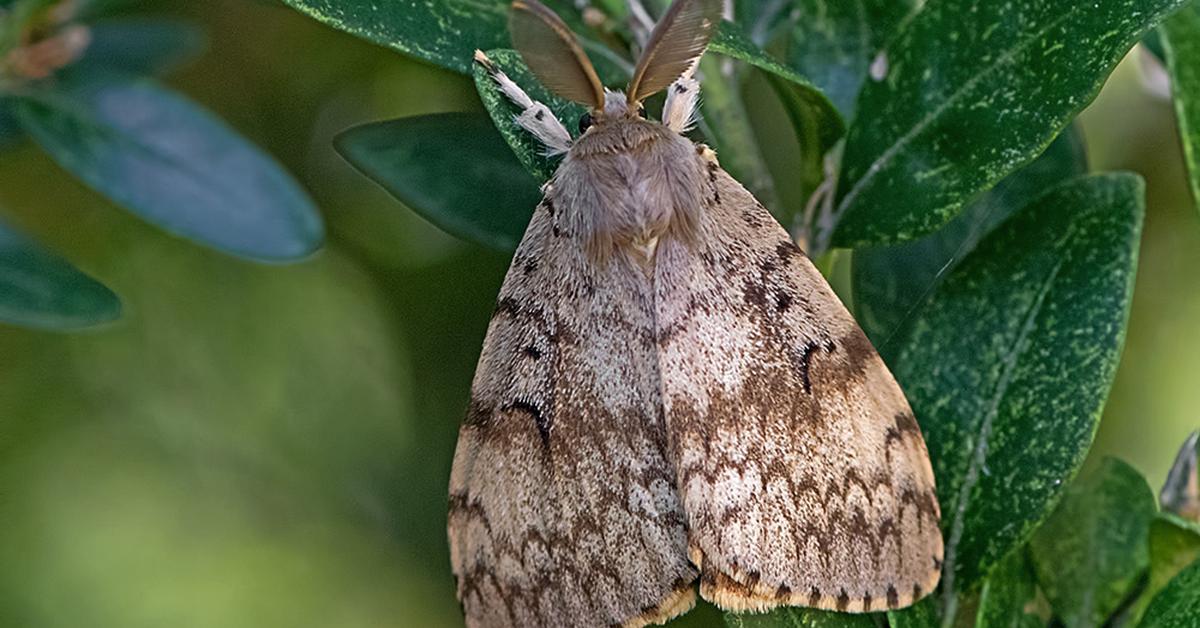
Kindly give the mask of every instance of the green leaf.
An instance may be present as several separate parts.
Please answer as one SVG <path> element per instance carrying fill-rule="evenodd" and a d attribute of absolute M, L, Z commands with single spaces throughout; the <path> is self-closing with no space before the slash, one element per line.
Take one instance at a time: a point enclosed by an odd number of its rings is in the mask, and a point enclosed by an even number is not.
<path fill-rule="evenodd" d="M 348 161 L 406 205 L 438 227 L 455 236 L 501 250 L 514 250 L 520 241 L 532 211 L 541 199 L 538 182 L 523 168 L 485 113 L 447 113 L 413 117 L 359 126 L 344 132 L 335 141 L 336 148 Z"/>
<path fill-rule="evenodd" d="M 804 150 L 810 151 L 816 146 L 822 155 L 845 133 L 845 124 L 837 109 L 821 90 L 806 78 L 772 58 L 754 44 L 737 25 L 730 22 L 722 22 L 709 47 L 709 51 L 742 61 L 765 72 L 779 94 L 798 132 Z"/>
<path fill-rule="evenodd" d="M 114 320 L 120 316 L 121 303 L 114 293 L 67 262 L 0 222 L 0 322 L 40 329 L 55 330 L 77 329 Z"/>
<path fill-rule="evenodd" d="M 888 49 L 888 72 L 884 80 L 867 82 L 857 103 L 858 113 L 846 139 L 833 238 L 835 246 L 854 247 L 910 240 L 934 230 L 955 215 L 973 197 L 1036 156 L 1098 92 L 1108 74 L 1146 30 L 1185 0 L 1102 0 L 1068 3 L 1051 0 L 947 0 L 928 3 Z"/>
<path fill-rule="evenodd" d="M 1151 562 L 1147 540 L 1151 521 L 1157 512 L 1154 496 L 1140 473 L 1122 461 L 1107 458 L 1097 470 L 1069 487 L 1062 501 L 1052 515 L 1033 536 L 1030 547 L 1038 580 L 1057 617 L 1069 628 L 1101 625 L 1121 604 Z"/>
<path fill-rule="evenodd" d="M 979 241 L 1010 216 L 1058 183 L 1087 172 L 1086 156 L 1080 135 L 1073 126 L 1069 128 L 1036 160 L 1003 180 L 939 230 L 921 239 L 892 246 L 857 249 L 853 255 L 852 279 L 857 318 L 881 354 L 888 358 L 892 349 L 901 344 L 905 324 L 910 322 L 943 279 L 978 245 Z"/>
<path fill-rule="evenodd" d="M 725 613 L 725 624 L 731 628 L 873 628 L 877 625 L 871 615 L 857 615 L 791 607 L 778 609 L 768 613 Z"/>
<path fill-rule="evenodd" d="M 847 119 L 854 118 L 855 103 L 871 64 L 897 30 L 902 20 L 916 8 L 914 0 L 845 0 L 837 2 L 822 0 L 797 0 L 795 26 L 791 31 L 787 58 L 790 65 L 809 78 L 828 96 Z"/>
<path fill-rule="evenodd" d="M 1194 200 L 1200 204 L 1200 3 L 1194 0 L 1164 22 L 1160 29 L 1162 47 L 1171 79 L 1174 105 Z"/>
<path fill-rule="evenodd" d="M 135 74 L 160 74 L 176 68 L 199 55 L 205 47 L 205 37 L 199 28 L 189 23 L 177 20 L 156 18 L 124 18 L 106 20 L 89 25 L 93 38 L 84 55 L 77 63 L 94 65 Z"/>
<path fill-rule="evenodd" d="M 520 111 L 504 95 L 494 81 L 480 64 L 476 64 L 474 71 L 475 82 L 482 101 L 497 129 L 516 155 L 521 164 L 541 182 L 548 180 L 557 168 L 562 157 L 547 157 L 544 147 L 529 133 L 517 125 L 514 118 Z M 584 107 L 559 97 L 541 86 L 516 51 L 505 49 L 487 51 L 487 55 L 495 66 L 526 91 L 530 97 L 548 106 L 555 115 L 569 130 L 578 128 L 578 121 L 586 111 Z"/>
<path fill-rule="evenodd" d="M 295 180 L 274 161 L 214 116 L 176 94 L 146 80 L 129 80 L 119 75 L 90 75 L 86 77 L 64 78 L 53 91 L 22 93 L 15 110 L 23 128 L 65 169 L 127 209 L 170 232 L 228 253 L 262 261 L 285 261 L 306 257 L 320 245 L 323 237 L 322 221 L 311 201 Z"/>
<path fill-rule="evenodd" d="M 507 25 L 510 0 L 391 0 L 384 2 L 372 0 L 282 0 L 287 4 L 321 22 L 364 39 L 463 74 L 472 74 L 473 51 L 506 48 L 511 45 Z M 595 41 L 573 4 L 564 0 L 545 1 L 576 33 L 603 80 L 609 81 L 614 77 L 607 71 L 615 65 L 622 67 L 626 76 L 632 73 L 632 66 L 609 48 Z"/>
<path fill-rule="evenodd" d="M 437 2 L 422 0 L 283 0 L 287 4 L 319 21 L 359 37 L 463 74 L 470 74 L 474 49 L 508 48 L 507 19 L 510 2 L 506 0 L 441 0 Z"/>
<path fill-rule="evenodd" d="M 974 625 L 978 628 L 1034 628 L 1044 625 L 1040 618 L 1026 611 L 1037 597 L 1037 591 L 1033 568 L 1024 549 L 1020 547 L 1002 560 L 984 582 Z"/>
<path fill-rule="evenodd" d="M 943 283 L 919 317 L 891 365 L 924 431 L 937 481 L 946 549 L 941 589 L 950 612 L 958 593 L 970 590 L 1007 554 L 1022 543 L 1055 504 L 1064 484 L 1077 470 L 1091 442 L 1117 365 L 1131 298 L 1143 207 L 1143 183 L 1132 174 L 1079 177 L 1049 191 L 992 233 Z"/>
<path fill-rule="evenodd" d="M 1160 513 L 1151 524 L 1149 533 L 1150 565 L 1149 577 L 1145 589 L 1131 613 L 1134 619 L 1141 617 L 1155 596 L 1180 572 L 1189 565 L 1200 558 L 1200 524 L 1186 520 L 1169 513 Z"/>
<path fill-rule="evenodd" d="M 940 624 L 938 617 L 938 609 L 935 596 L 931 595 L 926 597 L 916 604 L 906 609 L 895 611 L 889 611 L 887 614 L 891 628 L 938 628 Z"/>
<path fill-rule="evenodd" d="M 1156 596 L 1148 608 L 1142 621 L 1139 625 L 1140 628 L 1193 628 L 1196 624 L 1196 618 L 1200 616 L 1200 561 L 1196 561 L 1181 572 Z"/>

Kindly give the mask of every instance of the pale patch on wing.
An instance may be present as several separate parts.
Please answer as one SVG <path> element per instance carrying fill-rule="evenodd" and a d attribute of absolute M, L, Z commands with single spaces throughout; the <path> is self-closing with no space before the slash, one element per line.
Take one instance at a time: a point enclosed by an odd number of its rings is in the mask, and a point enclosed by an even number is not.
<path fill-rule="evenodd" d="M 710 199 L 696 246 L 665 238 L 658 248 L 656 270 L 656 326 L 670 449 L 689 526 L 689 555 L 702 570 L 701 595 L 730 610 L 760 610 L 781 605 L 800 605 L 855 612 L 904 607 L 932 590 L 939 579 L 943 548 L 932 472 L 922 437 L 903 394 L 874 349 L 821 276 L 769 213 L 714 163 L 709 166 Z"/>
<path fill-rule="evenodd" d="M 687 561 L 685 527 L 673 470 L 665 459 L 666 442 L 653 333 L 650 279 L 642 269 L 620 255 L 601 268 L 586 261 L 579 235 L 571 232 L 570 208 L 555 208 L 552 194 L 536 211 L 502 288 L 474 381 L 469 413 L 461 429 L 451 475 L 449 529 L 452 562 L 468 626 L 647 625 L 687 611 L 694 604 L 697 570 Z"/>

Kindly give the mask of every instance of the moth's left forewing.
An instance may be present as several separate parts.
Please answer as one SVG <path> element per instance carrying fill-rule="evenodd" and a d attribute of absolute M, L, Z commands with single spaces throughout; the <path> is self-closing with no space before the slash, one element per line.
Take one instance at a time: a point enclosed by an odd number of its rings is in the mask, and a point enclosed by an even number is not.
<path fill-rule="evenodd" d="M 708 166 L 709 193 L 696 244 L 668 238 L 659 245 L 656 267 L 656 324 L 669 445 L 689 526 L 689 553 L 702 571 L 701 595 L 728 610 L 760 610 L 785 604 L 861 612 L 906 606 L 935 588 L 940 572 L 942 545 L 933 476 L 922 436 L 902 392 L 867 338 L 818 272 L 766 210 L 714 162 Z"/>

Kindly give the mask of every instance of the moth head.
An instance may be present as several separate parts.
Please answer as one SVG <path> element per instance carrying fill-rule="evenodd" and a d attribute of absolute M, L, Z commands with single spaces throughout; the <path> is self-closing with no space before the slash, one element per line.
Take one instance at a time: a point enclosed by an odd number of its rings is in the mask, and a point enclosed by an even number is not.
<path fill-rule="evenodd" d="M 514 45 L 530 69 L 543 85 L 560 96 L 588 107 L 589 111 L 580 121 L 581 133 L 594 124 L 613 119 L 645 116 L 644 100 L 667 87 L 678 78 L 694 70 L 720 20 L 725 0 L 674 0 L 653 30 L 635 68 L 632 80 L 624 93 L 606 90 L 578 40 L 558 15 L 537 0 L 513 0 L 508 27 Z"/>

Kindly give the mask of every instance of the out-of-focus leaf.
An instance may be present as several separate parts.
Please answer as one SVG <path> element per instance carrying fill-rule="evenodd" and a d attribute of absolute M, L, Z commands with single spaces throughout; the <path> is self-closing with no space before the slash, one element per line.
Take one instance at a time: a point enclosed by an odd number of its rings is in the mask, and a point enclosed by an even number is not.
<path fill-rule="evenodd" d="M 742 61 L 765 72 L 780 95 L 801 139 L 801 145 L 807 151 L 816 147 L 821 155 L 845 133 L 845 123 L 834 105 L 819 88 L 803 76 L 772 58 L 754 44 L 738 25 L 724 21 L 718 29 L 709 48 L 713 52 Z"/>
<path fill-rule="evenodd" d="M 726 613 L 725 622 L 729 628 L 873 628 L 877 625 L 871 615 L 837 613 L 812 609 L 790 607 L 778 609 L 768 613 Z"/>
<path fill-rule="evenodd" d="M 502 250 L 513 250 L 519 242 L 532 211 L 541 198 L 537 180 L 526 171 L 484 113 L 447 113 L 406 118 L 360 126 L 343 133 L 335 142 L 338 151 L 353 165 L 423 217 L 447 232 L 467 240 Z"/>
<path fill-rule="evenodd" d="M 1052 189 L 993 232 L 942 284 L 918 318 L 891 365 L 914 410 L 927 441 L 937 480 L 946 548 L 941 588 L 946 600 L 977 585 L 1005 555 L 1024 542 L 1036 524 L 1049 514 L 1067 481 L 1074 475 L 1091 443 L 1118 362 L 1132 293 L 1143 206 L 1143 183 L 1135 175 L 1119 174 L 1078 178 Z"/>
<path fill-rule="evenodd" d="M 12 101 L 4 98 L 0 98 L 0 150 L 4 150 L 13 146 L 20 142 L 25 136 L 24 132 L 19 123 L 13 114 L 11 107 Z"/>
<path fill-rule="evenodd" d="M 790 65 L 809 78 L 828 96 L 847 119 L 854 118 L 855 102 L 871 65 L 901 22 L 915 7 L 914 0 L 845 0 L 834 2 L 823 0 L 798 0 L 795 4 L 796 16 L 795 25 L 791 32 L 787 58 Z"/>
<path fill-rule="evenodd" d="M 24 93 L 15 108 L 23 128 L 65 169 L 124 207 L 168 231 L 228 253 L 262 261 L 286 261 L 305 257 L 320 246 L 324 234 L 321 219 L 308 196 L 280 165 L 207 111 L 150 81 L 89 73 L 87 78 L 63 79 L 54 91 Z"/>
<path fill-rule="evenodd" d="M 853 292 L 858 320 L 881 353 L 888 359 L 891 350 L 901 342 L 904 327 L 933 293 L 939 281 L 950 273 L 990 231 L 1050 188 L 1087 170 L 1086 156 L 1080 135 L 1073 126 L 1069 128 L 1035 161 L 1002 180 L 997 186 L 971 204 L 966 210 L 936 232 L 918 240 L 891 246 L 859 249 L 854 252 L 852 270 Z"/>
<path fill-rule="evenodd" d="M 941 625 L 938 617 L 937 592 L 928 596 L 909 608 L 896 611 L 889 611 L 887 615 L 891 628 L 937 628 Z"/>
<path fill-rule="evenodd" d="M 502 48 L 509 46 L 507 23 L 509 4 L 508 0 L 443 0 L 436 2 L 425 0 L 284 0 L 287 4 L 319 21 L 362 38 L 419 58 L 451 70 L 466 74 L 471 73 L 472 57 L 474 49 Z"/>
<path fill-rule="evenodd" d="M 983 584 L 975 621 L 976 628 L 1034 628 L 1044 625 L 1040 618 L 1026 611 L 1037 595 L 1033 569 L 1023 548 L 1011 553 L 999 563 Z"/>
<path fill-rule="evenodd" d="M 1200 204 L 1200 3 L 1193 0 L 1165 21 L 1160 29 L 1163 50 L 1171 80 L 1175 108 L 1194 200 Z"/>
<path fill-rule="evenodd" d="M 1200 461 L 1200 432 L 1193 432 L 1181 447 L 1160 493 L 1160 503 L 1164 511 L 1173 513 L 1184 519 L 1191 521 L 1200 521 L 1200 479 L 1198 465 Z"/>
<path fill-rule="evenodd" d="M 56 330 L 76 329 L 114 320 L 121 314 L 121 304 L 116 295 L 103 285 L 92 279 L 61 258 L 0 222 L 0 321 L 27 327 Z"/>
<path fill-rule="evenodd" d="M 1147 610 L 1139 628 L 1194 628 L 1197 617 L 1200 617 L 1200 561 L 1196 561 L 1177 575 L 1153 600 Z"/>
<path fill-rule="evenodd" d="M 1124 462 L 1109 457 L 1095 471 L 1072 485 L 1053 514 L 1034 534 L 1030 546 L 1038 581 L 1057 617 L 1069 628 L 1101 625 L 1121 604 L 1150 563 L 1148 536 L 1151 521 L 1156 513 L 1155 497 L 1141 474 Z"/>
<path fill-rule="evenodd" d="M 544 147 L 530 134 L 518 126 L 514 118 L 520 112 L 504 95 L 482 65 L 476 63 L 474 77 L 479 94 L 497 129 L 516 155 L 522 165 L 540 181 L 548 180 L 557 168 L 562 157 L 547 157 Z M 493 64 L 527 92 L 530 97 L 547 105 L 559 120 L 570 130 L 578 127 L 578 122 L 586 111 L 584 107 L 561 98 L 542 87 L 515 50 L 488 50 L 487 55 Z"/>
<path fill-rule="evenodd" d="M 106 20 L 89 25 L 92 36 L 92 40 L 84 55 L 78 62 L 136 74 L 153 74 L 164 73 L 181 65 L 202 53 L 206 43 L 202 30 L 190 23 L 178 20 L 155 18 L 124 18 Z"/>
<path fill-rule="evenodd" d="M 856 118 L 847 135 L 832 242 L 837 246 L 854 247 L 911 240 L 938 228 L 957 213 L 973 197 L 1036 156 L 1097 93 L 1114 66 L 1150 27 L 1185 0 L 1100 0 L 1084 3 L 1064 3 L 1053 0 L 947 0 L 926 4 L 888 49 L 886 78 L 867 82 L 858 101 Z"/>
<path fill-rule="evenodd" d="M 1177 574 L 1189 565 L 1200 558 L 1200 524 L 1186 520 L 1169 513 L 1160 513 L 1151 523 L 1149 535 L 1150 567 L 1148 581 L 1144 590 L 1130 613 L 1131 618 L 1135 620 L 1142 616 L 1152 600 Z"/>

